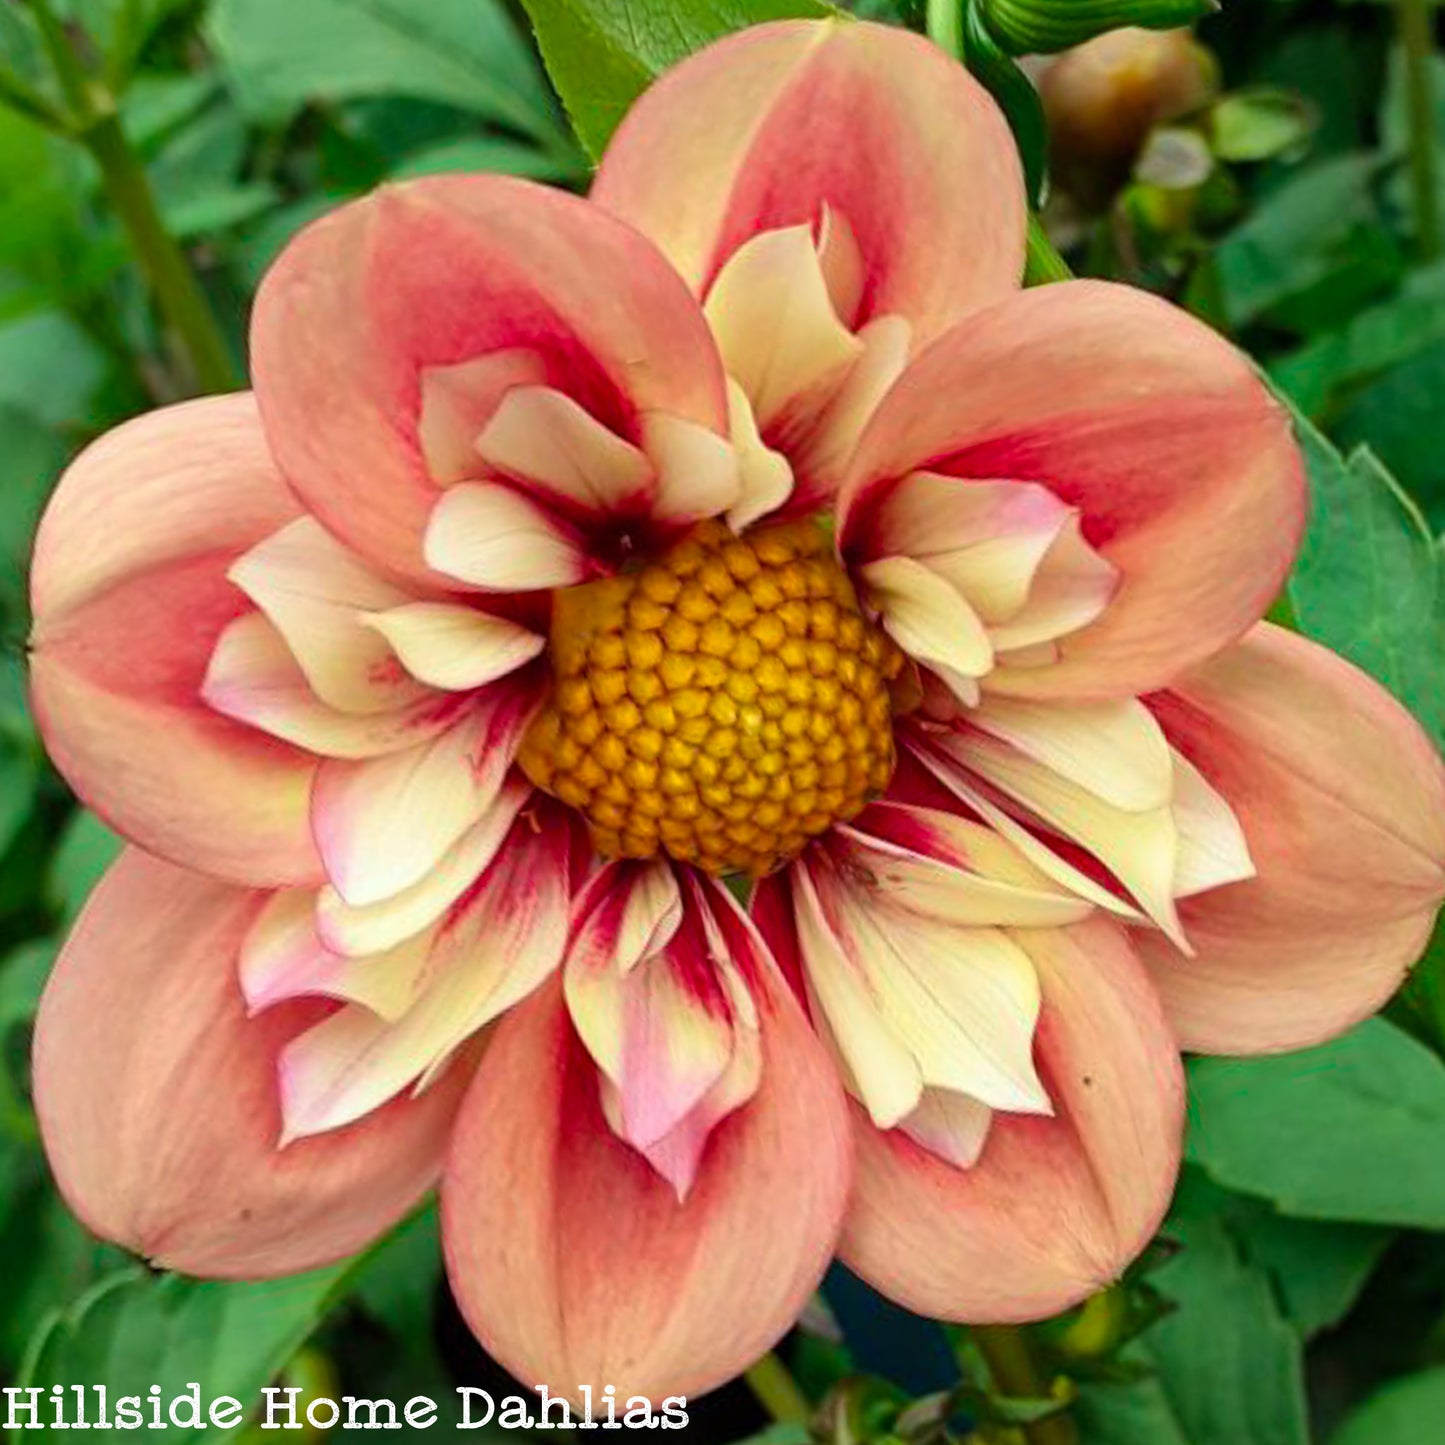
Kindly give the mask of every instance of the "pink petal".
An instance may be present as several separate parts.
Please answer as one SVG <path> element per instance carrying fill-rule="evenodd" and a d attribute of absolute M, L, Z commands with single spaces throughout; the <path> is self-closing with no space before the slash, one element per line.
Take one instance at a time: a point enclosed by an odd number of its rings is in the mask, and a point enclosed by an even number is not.
<path fill-rule="evenodd" d="M 1057 1112 L 1052 1118 L 994 1114 L 980 1158 L 971 1169 L 955 1168 L 898 1131 L 880 1131 L 855 1109 L 859 1175 L 839 1252 L 847 1264 L 888 1296 L 919 1314 L 977 1323 L 1023 1321 L 1054 1314 L 1113 1282 L 1155 1233 L 1167 1206 L 1178 1168 L 1184 1115 L 1184 1086 L 1177 1049 L 1147 976 L 1116 925 L 1097 919 L 1070 928 L 1019 933 L 1039 971 L 1044 1000 L 1036 1046 L 1037 1062 Z"/>
<path fill-rule="evenodd" d="M 434 177 L 385 188 L 314 223 L 293 241 L 265 279 L 257 299 L 252 328 L 252 361 L 268 438 L 290 482 L 316 516 L 364 556 L 411 576 L 430 577 L 421 539 L 444 482 L 458 475 L 458 428 L 482 428 L 520 372 L 513 364 L 448 372 L 444 401 L 433 400 L 429 436 L 422 437 L 423 377 L 506 353 L 532 353 L 539 363 L 526 369 L 527 380 L 561 390 L 625 442 L 638 442 L 640 416 L 657 410 L 726 434 L 726 400 L 722 370 L 699 308 L 656 250 L 632 230 L 579 199 L 513 179 L 479 175 Z M 424 440 L 439 470 L 428 470 Z"/>
<path fill-rule="evenodd" d="M 52 758 L 78 793 L 113 826 L 155 853 L 224 877 L 259 885 L 315 881 L 320 869 L 305 817 L 314 759 L 215 713 L 199 693 L 215 640 L 247 603 L 224 574 L 237 557 L 297 516 L 297 505 L 272 465 L 249 394 L 188 403 L 151 414 L 114 431 L 83 452 L 62 478 L 40 527 L 32 573 L 32 688 L 34 707 Z"/>
<path fill-rule="evenodd" d="M 786 22 L 757 26 L 709 47 L 673 70 L 641 97 L 615 135 L 594 183 L 593 198 L 656 240 L 700 297 L 737 247 L 760 232 L 801 225 L 823 229 L 825 265 L 843 322 L 855 330 L 881 315 L 898 314 L 912 322 L 918 341 L 1014 288 L 1022 271 L 1024 198 L 1016 151 L 1002 117 L 981 87 L 935 46 L 900 29 L 853 23 Z M 828 245 L 828 233 L 851 236 L 849 244 Z"/>
<path fill-rule="evenodd" d="M 1244 633 L 1275 596 L 1297 548 L 1306 505 L 1303 472 L 1288 420 L 1243 356 L 1187 314 L 1141 292 L 1106 283 L 1079 281 L 1027 291 L 963 322 L 920 357 L 890 391 L 864 436 L 843 500 L 840 543 L 849 557 L 877 555 L 872 536 L 896 482 L 919 469 L 975 480 L 1011 479 L 1042 484 L 1081 513 L 1083 538 L 1119 575 L 1118 590 L 1099 619 L 1062 639 L 1056 665 L 1009 670 L 989 686 L 1044 697 L 1121 697 L 1157 688 Z"/>
<path fill-rule="evenodd" d="M 1445 890 L 1445 770 L 1433 745 L 1407 711 L 1366 675 L 1314 643 L 1267 624 L 1151 702 L 1171 741 L 1226 799 L 1243 828 L 1258 876 L 1187 900 L 1179 906 L 1185 930 L 1198 955 L 1187 962 L 1163 941 L 1142 935 L 1136 939 L 1185 1048 L 1211 1052 L 1245 1053 L 1301 1048 L 1332 1036 L 1375 1011 L 1393 992 L 1424 948 Z"/>
<path fill-rule="evenodd" d="M 353 1128 L 279 1151 L 280 1116 L 275 1059 L 288 1040 L 326 1011 L 323 1004 L 285 1005 L 248 1019 L 236 975 L 237 953 L 265 895 L 213 882 L 130 849 L 107 873 L 62 953 L 42 1000 L 35 1035 L 36 1104 L 46 1148 L 62 1194 L 89 1229 L 166 1267 L 206 1276 L 241 1278 L 289 1274 L 340 1259 L 358 1250 L 405 1215 L 434 1180 L 469 1071 L 460 1064 L 422 1099 L 400 1101 Z"/>
<path fill-rule="evenodd" d="M 493 1038 L 459 1125 L 442 1188 L 443 1234 L 452 1284 L 467 1320 L 487 1349 L 518 1377 L 575 1398 L 581 1385 L 615 1385 L 618 1397 L 702 1394 L 748 1366 L 792 1324 L 826 1268 L 851 1178 L 846 1111 L 833 1069 L 797 1005 L 769 966 L 749 983 L 758 1006 L 764 1066 L 757 1095 L 714 1129 L 685 1203 L 647 1161 L 614 1136 L 601 1115 L 595 1068 L 571 1029 L 558 985 L 551 985 L 501 1023 Z"/>

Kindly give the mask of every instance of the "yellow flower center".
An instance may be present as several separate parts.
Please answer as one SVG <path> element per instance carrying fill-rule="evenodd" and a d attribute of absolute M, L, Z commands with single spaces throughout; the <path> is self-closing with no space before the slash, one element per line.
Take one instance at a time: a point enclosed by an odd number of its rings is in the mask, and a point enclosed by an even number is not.
<path fill-rule="evenodd" d="M 566 590 L 555 597 L 551 639 L 552 695 L 523 740 L 518 762 L 534 784 L 581 812 L 602 855 L 647 858 L 663 853 L 715 873 L 766 874 L 800 852 L 810 838 L 851 817 L 887 786 L 895 763 L 890 687 L 904 666 L 901 652 L 861 611 L 855 591 L 815 524 L 787 523 L 737 536 L 719 522 L 706 522 L 637 572 Z"/>

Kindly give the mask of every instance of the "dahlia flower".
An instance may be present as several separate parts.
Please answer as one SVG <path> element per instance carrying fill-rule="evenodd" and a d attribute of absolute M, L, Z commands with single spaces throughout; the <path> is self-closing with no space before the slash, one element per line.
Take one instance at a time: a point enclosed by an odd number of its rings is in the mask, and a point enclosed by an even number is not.
<path fill-rule="evenodd" d="M 1240 355 L 1200 324 L 1141 292 L 1087 281 L 1020 291 L 1026 217 L 1018 163 L 1001 114 L 964 71 L 919 37 L 859 23 L 776 23 L 726 39 L 666 75 L 624 120 L 587 200 L 503 178 L 449 176 L 385 188 L 304 230 L 261 284 L 250 338 L 255 391 L 168 407 L 101 438 L 66 473 L 41 527 L 34 564 L 33 702 L 55 761 L 86 802 L 133 843 L 100 885 L 54 970 L 35 1033 L 36 1104 L 58 1184 L 88 1226 L 168 1267 L 219 1278 L 277 1275 L 347 1256 L 399 1220 L 438 1180 L 447 1269 L 464 1315 L 492 1354 L 530 1383 L 692 1395 L 737 1373 L 791 1325 L 833 1254 L 908 1308 L 960 1321 L 1015 1321 L 1062 1309 L 1113 1279 L 1159 1225 L 1179 1165 L 1184 1096 L 1179 1050 L 1283 1050 L 1326 1038 L 1379 1006 L 1420 951 L 1445 885 L 1445 779 L 1434 751 L 1404 709 L 1346 662 L 1261 620 L 1301 536 L 1306 492 L 1289 422 Z"/>

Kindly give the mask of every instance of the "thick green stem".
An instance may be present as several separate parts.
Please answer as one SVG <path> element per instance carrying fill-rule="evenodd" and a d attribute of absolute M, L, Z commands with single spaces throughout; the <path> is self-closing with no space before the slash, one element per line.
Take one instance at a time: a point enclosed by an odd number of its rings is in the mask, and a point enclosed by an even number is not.
<path fill-rule="evenodd" d="M 1041 1399 L 1047 1394 L 1046 1386 L 1039 1376 L 1026 1335 L 1021 1328 L 1010 1326 L 978 1326 L 971 1329 L 971 1335 L 982 1353 L 992 1375 L 995 1389 L 1012 1398 Z M 1018 1427 L 1031 1445 L 1082 1445 L 1072 1416 L 1062 1413 Z"/>
<path fill-rule="evenodd" d="M 806 1424 L 812 1416 L 812 1409 L 806 1397 L 786 1367 L 774 1352 L 769 1352 L 744 1372 L 744 1378 L 758 1401 L 776 1422 Z"/>
<path fill-rule="evenodd" d="M 963 0 L 927 0 L 926 19 L 927 34 L 944 51 L 956 59 L 962 60 L 964 53 Z"/>
<path fill-rule="evenodd" d="M 1441 232 L 1432 64 L 1434 52 L 1430 0 L 1396 0 L 1398 26 L 1404 59 L 1407 97 L 1410 162 L 1418 247 L 1421 259 L 1434 260 L 1441 254 Z"/>
<path fill-rule="evenodd" d="M 45 0 L 30 0 L 52 63 L 71 110 L 71 132 L 95 159 L 109 203 L 123 228 L 161 314 L 186 353 L 197 387 L 204 392 L 225 392 L 239 383 L 233 359 L 206 297 L 181 247 L 164 227 L 146 172 L 124 134 L 113 96 L 84 70 L 65 32 Z"/>

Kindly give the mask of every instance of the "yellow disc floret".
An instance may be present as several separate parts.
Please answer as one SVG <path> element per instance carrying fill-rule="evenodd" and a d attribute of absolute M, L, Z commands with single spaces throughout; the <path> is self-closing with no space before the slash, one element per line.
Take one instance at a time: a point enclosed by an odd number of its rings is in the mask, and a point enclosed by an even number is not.
<path fill-rule="evenodd" d="M 894 764 L 890 687 L 904 664 L 899 650 L 862 612 L 851 584 L 814 523 L 788 523 L 737 536 L 720 523 L 708 521 L 639 571 L 560 592 L 553 603 L 551 696 L 524 739 L 518 761 L 532 782 L 582 813 L 603 856 L 645 858 L 664 853 L 712 872 L 762 875 L 799 853 L 810 838 L 856 813 L 887 786 Z"/>

